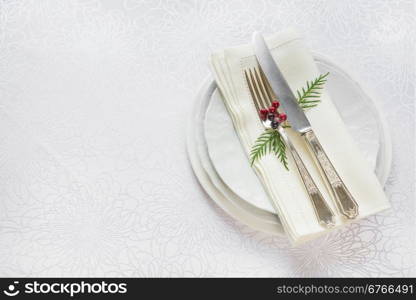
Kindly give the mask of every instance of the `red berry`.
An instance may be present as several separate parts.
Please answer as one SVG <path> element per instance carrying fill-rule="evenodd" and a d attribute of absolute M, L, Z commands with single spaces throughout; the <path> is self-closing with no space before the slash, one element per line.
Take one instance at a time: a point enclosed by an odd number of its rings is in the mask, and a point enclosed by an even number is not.
<path fill-rule="evenodd" d="M 280 105 L 281 104 L 277 101 L 273 101 L 272 103 L 273 104 L 271 105 L 277 109 Z"/>
<path fill-rule="evenodd" d="M 272 106 L 271 107 L 270 106 L 268 110 L 270 113 L 274 113 L 276 110 L 276 108 Z"/>
<path fill-rule="evenodd" d="M 279 116 L 280 121 L 283 122 L 287 120 L 287 115 L 283 113 L 282 112 Z"/>
<path fill-rule="evenodd" d="M 268 110 L 266 109 L 262 109 L 259 111 L 259 115 L 261 119 L 262 121 L 263 119 L 263 121 L 267 119 Z"/>
<path fill-rule="evenodd" d="M 268 111 L 267 109 L 260 109 L 260 115 L 267 115 Z"/>

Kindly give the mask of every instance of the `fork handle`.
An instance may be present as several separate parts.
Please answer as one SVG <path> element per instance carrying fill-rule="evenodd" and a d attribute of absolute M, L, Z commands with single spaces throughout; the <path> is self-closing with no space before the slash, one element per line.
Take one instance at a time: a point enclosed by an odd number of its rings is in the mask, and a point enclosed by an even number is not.
<path fill-rule="evenodd" d="M 306 190 L 311 201 L 316 215 L 318 220 L 321 225 L 327 227 L 331 227 L 335 225 L 334 214 L 330 208 L 327 204 L 319 190 L 314 181 L 295 148 L 291 141 L 287 137 L 282 127 L 279 127 L 278 131 L 280 133 L 289 149 L 304 184 Z"/>
<path fill-rule="evenodd" d="M 358 215 L 358 205 L 351 194 L 338 174 L 335 169 L 333 165 L 326 154 L 320 143 L 312 129 L 302 134 L 307 143 L 314 157 L 316 162 L 324 176 L 333 194 L 336 201 L 337 206 L 341 214 L 350 219 L 355 219 Z"/>

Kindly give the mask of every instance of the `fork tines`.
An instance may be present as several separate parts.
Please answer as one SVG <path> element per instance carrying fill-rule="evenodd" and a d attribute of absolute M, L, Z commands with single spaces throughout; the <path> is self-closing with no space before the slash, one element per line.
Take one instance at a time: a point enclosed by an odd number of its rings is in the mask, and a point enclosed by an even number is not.
<path fill-rule="evenodd" d="M 245 77 L 248 84 L 249 90 L 257 111 L 261 111 L 259 110 L 270 106 L 272 102 L 276 100 L 276 97 L 272 91 L 268 81 L 260 67 L 249 68 L 244 70 Z"/>

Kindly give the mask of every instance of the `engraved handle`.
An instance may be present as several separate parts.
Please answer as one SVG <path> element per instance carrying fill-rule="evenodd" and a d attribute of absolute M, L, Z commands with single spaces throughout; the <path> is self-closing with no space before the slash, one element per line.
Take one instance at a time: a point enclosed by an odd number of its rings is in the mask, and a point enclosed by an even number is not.
<path fill-rule="evenodd" d="M 358 205 L 350 193 L 327 156 L 313 131 L 309 130 L 303 134 L 306 141 L 317 162 L 333 193 L 336 201 L 337 206 L 341 213 L 346 217 L 350 219 L 355 219 L 358 215 Z"/>
<path fill-rule="evenodd" d="M 279 127 L 278 131 L 280 133 L 289 149 L 292 156 L 294 160 L 305 187 L 313 206 L 314 210 L 319 222 L 323 226 L 328 227 L 332 227 L 335 223 L 334 218 L 334 214 L 330 208 L 325 201 L 323 197 L 310 174 L 306 168 L 294 146 L 291 142 L 287 137 L 282 127 Z"/>

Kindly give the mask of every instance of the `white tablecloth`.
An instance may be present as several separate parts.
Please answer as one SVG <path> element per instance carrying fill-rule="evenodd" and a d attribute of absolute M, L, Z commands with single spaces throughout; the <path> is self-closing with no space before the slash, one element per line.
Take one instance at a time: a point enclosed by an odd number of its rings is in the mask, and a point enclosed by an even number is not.
<path fill-rule="evenodd" d="M 0 6 L 0 276 L 415 276 L 415 139 L 414 90 L 415 74 L 413 20 L 415 14 L 412 1 L 195 1 L 109 1 L 4 1 Z M 275 32 L 294 25 L 304 36 L 311 49 L 327 55 L 346 66 L 374 91 L 392 130 L 393 148 L 393 168 L 386 187 L 393 209 L 351 225 L 342 230 L 301 247 L 292 248 L 286 239 L 262 234 L 230 218 L 203 192 L 193 174 L 186 154 L 185 143 L 186 126 L 193 99 L 201 82 L 209 73 L 207 59 L 212 50 L 249 41 L 252 31 Z"/>

